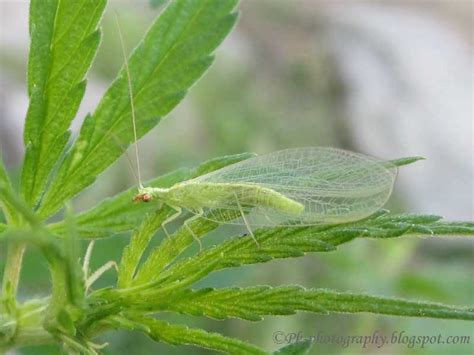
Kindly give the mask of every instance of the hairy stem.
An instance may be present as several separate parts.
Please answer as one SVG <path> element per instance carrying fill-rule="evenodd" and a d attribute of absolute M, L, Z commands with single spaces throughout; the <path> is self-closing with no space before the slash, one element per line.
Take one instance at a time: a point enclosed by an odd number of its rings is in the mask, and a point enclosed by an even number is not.
<path fill-rule="evenodd" d="M 23 241 L 18 243 L 10 243 L 8 249 L 2 287 L 3 292 L 2 299 L 2 305 L 7 313 L 13 314 L 16 308 L 16 297 L 19 281 L 21 271 L 22 261 L 26 245 Z"/>

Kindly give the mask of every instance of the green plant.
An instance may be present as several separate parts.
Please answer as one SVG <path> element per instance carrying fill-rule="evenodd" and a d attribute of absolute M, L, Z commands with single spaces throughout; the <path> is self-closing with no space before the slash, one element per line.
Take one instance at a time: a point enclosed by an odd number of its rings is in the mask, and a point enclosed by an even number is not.
<path fill-rule="evenodd" d="M 126 76 L 122 70 L 105 95 L 94 113 L 86 117 L 79 136 L 71 147 L 67 146 L 69 136 L 68 127 L 76 114 L 86 86 L 84 78 L 91 64 L 100 41 L 99 22 L 105 7 L 105 0 L 32 0 L 30 11 L 31 42 L 28 75 L 29 106 L 24 135 L 26 150 L 19 192 L 15 191 L 3 166 L 0 163 L 0 201 L 7 224 L 0 224 L 0 242 L 8 247 L 0 307 L 0 349 L 48 343 L 60 343 L 71 352 L 98 353 L 100 346 L 92 342 L 96 337 L 111 329 L 138 330 L 161 342 L 193 345 L 231 353 L 265 353 L 262 349 L 248 343 L 204 330 L 168 323 L 153 316 L 162 312 L 174 312 L 217 319 L 237 318 L 256 322 L 266 315 L 287 315 L 302 311 L 324 314 L 366 312 L 390 315 L 472 320 L 474 316 L 472 309 L 432 303 L 337 292 L 323 289 L 307 289 L 297 286 L 203 289 L 192 289 L 193 284 L 215 271 L 282 258 L 297 257 L 309 252 L 328 252 L 356 238 L 394 238 L 402 236 L 474 235 L 474 225 L 470 222 L 443 222 L 440 217 L 428 215 L 395 215 L 382 211 L 364 220 L 340 225 L 291 228 L 268 228 L 255 231 L 260 248 L 249 238 L 234 237 L 194 255 L 183 258 L 183 254 L 194 241 L 186 228 L 181 228 L 157 247 L 147 248 L 152 238 L 163 222 L 173 211 L 155 204 L 132 204 L 135 187 L 102 202 L 91 210 L 75 215 L 67 202 L 88 186 L 123 153 L 119 145 L 126 146 L 133 141 L 130 118 L 131 113 Z M 189 88 L 212 63 L 212 53 L 230 31 L 236 20 L 236 0 L 177 0 L 172 2 L 152 26 L 129 60 L 139 136 L 143 136 L 180 102 Z M 133 230 L 130 242 L 123 252 L 116 287 L 90 291 L 88 285 L 97 275 L 90 276 L 87 263 L 80 265 L 79 240 L 104 238 Z M 36 246 L 48 261 L 53 291 L 49 297 L 18 302 L 17 291 L 24 250 L 27 245 Z M 210 160 L 192 169 L 181 169 L 150 181 L 147 186 L 168 187 L 177 182 L 195 177 L 252 156 L 248 153 Z M 193 222 L 192 229 L 199 239 L 218 227 L 217 223 L 200 219 Z M 311 344 L 303 342 L 281 349 L 279 353 L 303 354 Z M 65 205 L 64 217 L 56 223 L 50 221 Z M 400 159 L 395 164 L 403 165 L 414 161 Z M 119 144 L 110 144 L 111 136 Z"/>

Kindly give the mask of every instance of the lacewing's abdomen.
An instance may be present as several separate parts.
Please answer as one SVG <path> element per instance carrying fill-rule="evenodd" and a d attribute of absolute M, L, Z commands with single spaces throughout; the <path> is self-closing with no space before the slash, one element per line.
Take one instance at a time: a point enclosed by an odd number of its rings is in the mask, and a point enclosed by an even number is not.
<path fill-rule="evenodd" d="M 165 199 L 180 206 L 191 210 L 195 210 L 203 208 L 212 209 L 238 209 L 237 203 L 238 201 L 244 210 L 258 206 L 265 208 L 274 209 L 288 214 L 297 215 L 304 211 L 304 206 L 300 203 L 293 200 L 271 189 L 254 184 L 236 183 L 199 183 L 192 181 L 175 185 L 167 192 Z"/>

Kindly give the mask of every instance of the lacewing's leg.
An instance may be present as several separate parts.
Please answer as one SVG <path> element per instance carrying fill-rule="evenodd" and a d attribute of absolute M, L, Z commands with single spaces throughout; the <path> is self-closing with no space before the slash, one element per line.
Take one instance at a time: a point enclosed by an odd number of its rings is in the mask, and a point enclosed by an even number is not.
<path fill-rule="evenodd" d="M 171 238 L 165 226 L 176 219 L 177 218 L 182 214 L 182 209 L 179 207 L 171 205 L 168 205 L 168 206 L 176 211 L 176 212 L 162 222 L 161 226 L 163 229 L 165 233 L 168 238 Z"/>
<path fill-rule="evenodd" d="M 244 213 L 237 196 L 234 191 L 234 193 L 235 199 L 243 220 L 247 228 L 249 233 L 254 241 L 258 247 L 260 246 L 254 235 L 246 218 Z"/>
<path fill-rule="evenodd" d="M 204 213 L 203 209 L 199 209 L 197 214 L 196 214 L 185 221 L 184 220 L 184 225 L 188 230 L 192 236 L 198 243 L 200 252 L 202 251 L 202 244 L 200 240 L 192 230 L 188 223 L 190 223 L 199 218 L 202 217 L 203 213 Z"/>

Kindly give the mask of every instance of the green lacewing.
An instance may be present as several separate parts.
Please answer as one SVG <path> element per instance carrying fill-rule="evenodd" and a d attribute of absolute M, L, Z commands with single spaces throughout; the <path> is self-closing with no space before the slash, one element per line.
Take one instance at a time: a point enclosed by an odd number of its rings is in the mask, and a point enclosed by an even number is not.
<path fill-rule="evenodd" d="M 323 147 L 308 147 L 283 150 L 242 161 L 190 180 L 178 183 L 169 188 L 142 187 L 134 198 L 135 201 L 146 201 L 159 200 L 175 209 L 178 212 L 163 224 L 168 223 L 179 215 L 183 208 L 195 214 L 189 221 L 199 216 L 220 223 L 245 224 L 253 236 L 251 227 L 280 226 L 306 226 L 318 224 L 329 224 L 344 223 L 358 220 L 373 214 L 385 204 L 391 194 L 397 174 L 396 166 L 381 160 L 361 154 L 339 149 Z M 242 218 L 227 222 L 223 211 L 238 211 Z"/>
<path fill-rule="evenodd" d="M 193 237 L 200 242 L 189 226 L 190 221 L 201 217 L 220 223 L 244 224 L 256 242 L 251 227 L 278 226 L 307 226 L 317 224 L 328 224 L 343 223 L 358 220 L 373 214 L 385 204 L 391 194 L 398 169 L 389 163 L 372 157 L 340 149 L 321 147 L 294 148 L 259 156 L 242 161 L 190 180 L 178 183 L 169 188 L 143 187 L 141 182 L 137 141 L 135 113 L 130 73 L 126 56 L 123 37 L 117 20 L 124 59 L 124 67 L 127 77 L 134 137 L 137 168 L 138 191 L 133 200 L 147 202 L 158 200 L 177 211 L 161 224 L 165 232 L 169 236 L 165 226 L 179 216 L 184 208 L 195 215 L 184 222 Z M 241 218 L 228 221 L 228 211 L 238 212 Z"/>

